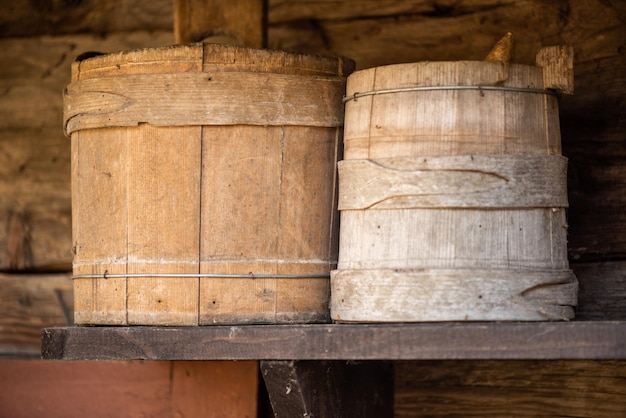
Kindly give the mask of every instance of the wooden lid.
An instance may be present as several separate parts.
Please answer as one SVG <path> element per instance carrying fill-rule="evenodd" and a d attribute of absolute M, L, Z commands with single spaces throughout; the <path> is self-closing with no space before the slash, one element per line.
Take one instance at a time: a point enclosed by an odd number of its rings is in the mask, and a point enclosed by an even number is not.
<path fill-rule="evenodd" d="M 398 88 L 407 89 L 418 87 L 461 87 L 470 86 L 503 87 L 526 89 L 544 89 L 542 67 L 497 62 L 477 61 L 448 61 L 434 62 L 426 61 L 421 62 L 383 66 L 354 72 L 348 77 L 347 92 L 348 97 L 358 93 Z"/>
<path fill-rule="evenodd" d="M 196 43 L 176 46 L 128 51 L 96 56 L 74 63 L 72 67 L 72 81 L 64 91 L 64 127 L 67 134 L 83 129 L 138 125 L 143 122 L 159 126 L 221 125 L 304 126 L 335 127 L 343 125 L 344 113 L 341 101 L 345 91 L 346 76 L 354 69 L 354 61 L 344 59 L 224 45 Z"/>
<path fill-rule="evenodd" d="M 278 74 L 348 76 L 355 69 L 355 62 L 346 58 L 314 55 L 266 49 L 258 49 L 229 45 L 194 43 L 173 46 L 132 50 L 102 55 L 75 62 L 72 67 L 72 81 L 104 76 L 192 71 L 217 72 L 265 72 Z"/>

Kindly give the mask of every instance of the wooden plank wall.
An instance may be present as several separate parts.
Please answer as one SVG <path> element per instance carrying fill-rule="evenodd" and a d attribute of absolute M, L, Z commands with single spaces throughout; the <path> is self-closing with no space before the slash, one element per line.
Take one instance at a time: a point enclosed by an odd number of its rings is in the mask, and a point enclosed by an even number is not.
<path fill-rule="evenodd" d="M 626 110 L 626 3 L 619 0 L 521 0 L 410 0 L 347 0 L 341 1 L 303 0 L 268 0 L 268 43 L 271 48 L 347 56 L 355 60 L 359 69 L 395 63 L 428 60 L 482 59 L 496 40 L 508 31 L 513 32 L 517 42 L 515 62 L 530 64 L 538 47 L 556 44 L 573 44 L 575 53 L 575 95 L 561 98 L 561 123 L 564 155 L 569 158 L 569 257 L 582 285 L 578 319 L 626 319 L 626 211 Z M 0 357 L 30 357 L 39 353 L 39 328 L 70 323 L 71 283 L 67 273 L 71 266 L 71 211 L 69 197 L 69 142 L 61 132 L 62 89 L 69 81 L 69 65 L 76 55 L 87 50 L 110 51 L 173 44 L 172 0 L 84 0 L 80 2 L 37 1 L 3 2 L 0 6 L 0 273 L 0 345 Z M 481 417 L 521 410 L 515 378 L 498 380 L 498 393 L 480 383 L 489 369 L 539 382 L 525 373 L 528 363 L 408 363 L 398 366 L 396 408 L 398 416 L 422 416 L 439 411 L 447 405 L 449 414 L 457 413 L 468 399 L 496 399 L 490 408 L 479 409 Z M 591 387 L 599 381 L 615 383 L 616 389 L 597 389 L 607 397 L 587 395 L 588 403 L 577 403 L 572 391 L 564 397 L 582 415 L 619 416 L 602 403 L 624 394 L 624 383 L 610 373 L 623 373 L 623 363 L 567 362 L 555 364 L 531 364 L 529 370 L 554 385 L 564 380 L 574 387 Z M 565 389 L 556 390 L 550 383 L 542 389 L 540 409 L 526 409 L 528 416 L 543 411 L 559 413 Z M 624 413 L 624 404 L 617 402 L 615 408 Z"/>
<path fill-rule="evenodd" d="M 421 362 L 396 362 L 395 416 L 404 418 L 425 416 L 470 417 L 535 417 L 539 416 L 602 417 L 622 417 L 626 411 L 626 362 L 601 361 L 425 361 Z"/>
<path fill-rule="evenodd" d="M 0 416 L 15 418 L 52 417 L 66 418 L 143 417 L 165 418 L 178 417 L 201 417 L 206 418 L 239 417 L 253 418 L 257 416 L 257 393 L 258 365 L 256 361 L 226 362 L 158 361 L 154 362 L 130 361 L 96 362 L 80 361 L 0 360 Z"/>
<path fill-rule="evenodd" d="M 626 5 L 619 1 L 506 1 L 500 0 L 464 1 L 346 1 L 341 2 L 273 0 L 269 2 L 269 47 L 315 53 L 340 54 L 355 59 L 359 68 L 422 60 L 482 59 L 494 42 L 506 31 L 512 31 L 517 42 L 515 62 L 532 63 L 535 51 L 541 46 L 555 44 L 572 44 L 575 51 L 575 96 L 562 98 L 561 107 L 564 154 L 570 158 L 570 254 L 573 260 L 605 260 L 626 255 L 625 214 L 619 209 L 626 203 L 623 132 L 626 127 L 625 104 L 624 46 Z M 70 262 L 69 158 L 68 145 L 60 132 L 61 90 L 69 78 L 69 62 L 82 51 L 95 49 L 106 52 L 143 46 L 148 47 L 173 43 L 170 1 L 129 0 L 123 3 L 92 0 L 74 3 L 53 2 L 5 3 L 0 7 L 0 27 L 2 62 L 0 69 L 0 195 L 8 197 L 0 201 L 0 269 L 22 269 L 66 270 Z"/>
<path fill-rule="evenodd" d="M 37 270 L 50 272 L 71 270 L 71 224 L 69 139 L 64 136 L 62 129 L 62 90 L 69 83 L 70 65 L 76 56 L 82 52 L 96 50 L 111 52 L 124 49 L 172 44 L 172 33 L 163 31 L 154 33 L 146 32 L 118 33 L 103 38 L 96 35 L 52 36 L 0 39 L 1 62 L 0 69 L 0 192 L 0 260 L 0 270 L 11 271 Z"/>
<path fill-rule="evenodd" d="M 64 326 L 72 323 L 73 309 L 72 285 L 69 273 L 52 274 L 23 275 L 17 274 L 0 274 L 0 304 L 2 312 L 0 318 L 0 357 L 36 358 L 40 357 L 40 348 L 41 328 L 51 326 Z"/>
<path fill-rule="evenodd" d="M 145 362 L 131 361 L 109 362 L 60 362 L 16 359 L 39 358 L 41 329 L 50 326 L 72 324 L 73 300 L 71 278 L 71 228 L 69 139 L 64 136 L 61 128 L 62 90 L 69 80 L 71 62 L 80 53 L 93 50 L 108 52 L 173 44 L 171 27 L 172 13 L 170 2 L 107 2 L 86 4 L 86 8 L 56 8 L 60 2 L 4 2 L 0 9 L 0 199 L 0 272 L 0 310 L 0 416 L 23 417 L 47 416 L 66 417 L 152 416 L 157 417 L 186 416 L 190 417 L 257 416 L 258 362 Z M 14 26 L 6 23 L 12 19 L 22 22 Z"/>
<path fill-rule="evenodd" d="M 536 50 L 543 45 L 571 43 L 575 51 L 575 96 L 562 98 L 561 107 L 564 154 L 570 158 L 570 253 L 573 260 L 613 259 L 626 254 L 625 214 L 620 209 L 625 202 L 624 148 L 623 135 L 626 124 L 624 112 L 624 47 L 626 7 L 620 1 L 606 2 L 597 0 L 544 2 L 536 0 L 519 2 L 496 0 L 444 2 L 410 1 L 347 1 L 339 2 L 274 0 L 269 3 L 269 47 L 313 53 L 341 54 L 355 59 L 359 68 L 422 60 L 482 59 L 493 43 L 506 31 L 512 31 L 517 41 L 515 62 L 531 64 Z M 36 8 L 20 3 L 0 9 L 3 63 L 0 69 L 0 143 L 3 159 L 0 168 L 0 194 L 7 197 L 0 205 L 3 226 L 0 230 L 0 269 L 66 269 L 70 263 L 69 210 L 69 154 L 64 147 L 69 146 L 60 134 L 61 89 L 68 80 L 70 62 L 79 52 L 94 49 L 106 52 L 142 46 L 172 44 L 170 3 L 166 1 L 129 0 L 117 9 L 112 1 L 96 2 L 92 0 L 78 3 L 49 3 L 54 10 Z M 39 24 L 27 25 L 21 19 L 26 15 Z M 136 20 L 128 20 L 129 13 L 142 17 Z M 88 30 L 101 36 L 83 35 Z M 49 37 L 58 33 L 71 35 Z"/>

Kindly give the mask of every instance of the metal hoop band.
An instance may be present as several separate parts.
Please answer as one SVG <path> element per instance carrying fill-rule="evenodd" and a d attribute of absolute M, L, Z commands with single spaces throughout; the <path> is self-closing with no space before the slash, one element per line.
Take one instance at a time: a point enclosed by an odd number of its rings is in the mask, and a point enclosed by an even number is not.
<path fill-rule="evenodd" d="M 388 89 L 384 89 L 365 92 L 356 92 L 350 96 L 344 96 L 343 103 L 353 100 L 356 101 L 358 98 L 368 96 L 394 93 L 407 92 L 432 91 L 447 90 L 466 90 L 489 91 L 506 91 L 526 93 L 557 95 L 557 93 L 551 90 L 543 89 L 520 88 L 512 87 L 490 86 L 423 86 L 419 87 L 412 87 Z"/>

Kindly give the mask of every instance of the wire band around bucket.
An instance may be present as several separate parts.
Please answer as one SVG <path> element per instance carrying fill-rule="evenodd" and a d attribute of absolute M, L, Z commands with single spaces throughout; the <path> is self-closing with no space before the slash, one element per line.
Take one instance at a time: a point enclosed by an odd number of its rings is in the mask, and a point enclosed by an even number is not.
<path fill-rule="evenodd" d="M 330 274 L 302 274 L 298 275 L 284 274 L 257 274 L 253 273 L 243 274 L 229 274 L 207 273 L 126 273 L 117 273 L 113 274 L 106 271 L 102 274 L 85 274 L 73 275 L 71 279 L 97 279 L 120 278 L 146 277 L 163 278 L 241 278 L 264 279 L 306 279 L 319 278 L 323 279 L 330 278 Z"/>
<path fill-rule="evenodd" d="M 467 90 L 488 91 L 505 91 L 526 93 L 539 94 L 546 94 L 558 96 L 556 92 L 552 90 L 544 89 L 518 88 L 514 87 L 492 86 L 419 86 L 415 87 L 397 88 L 376 90 L 364 92 L 356 92 L 350 96 L 344 96 L 341 102 L 345 103 L 351 100 L 357 101 L 358 98 L 368 96 L 405 92 L 433 91 L 450 90 Z"/>

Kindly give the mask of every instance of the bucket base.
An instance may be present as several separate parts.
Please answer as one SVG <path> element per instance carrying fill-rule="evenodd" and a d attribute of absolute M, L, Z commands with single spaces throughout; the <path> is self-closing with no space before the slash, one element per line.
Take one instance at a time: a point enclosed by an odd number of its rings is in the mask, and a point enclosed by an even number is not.
<path fill-rule="evenodd" d="M 525 321 L 568 320 L 573 318 L 577 299 L 578 281 L 571 270 L 517 270 L 495 269 L 380 269 L 376 270 L 334 270 L 331 274 L 331 318 L 336 322 L 420 322 L 443 321 Z"/>
<path fill-rule="evenodd" d="M 76 325 L 96 325 L 119 326 L 139 325 L 162 326 L 184 326 L 323 323 L 331 322 L 329 311 L 330 285 L 327 277 L 298 279 L 290 278 L 213 278 L 181 277 L 117 277 L 125 275 L 111 273 L 111 277 L 103 278 L 77 276 L 74 281 L 74 294 L 79 296 L 75 302 L 74 321 Z"/>

